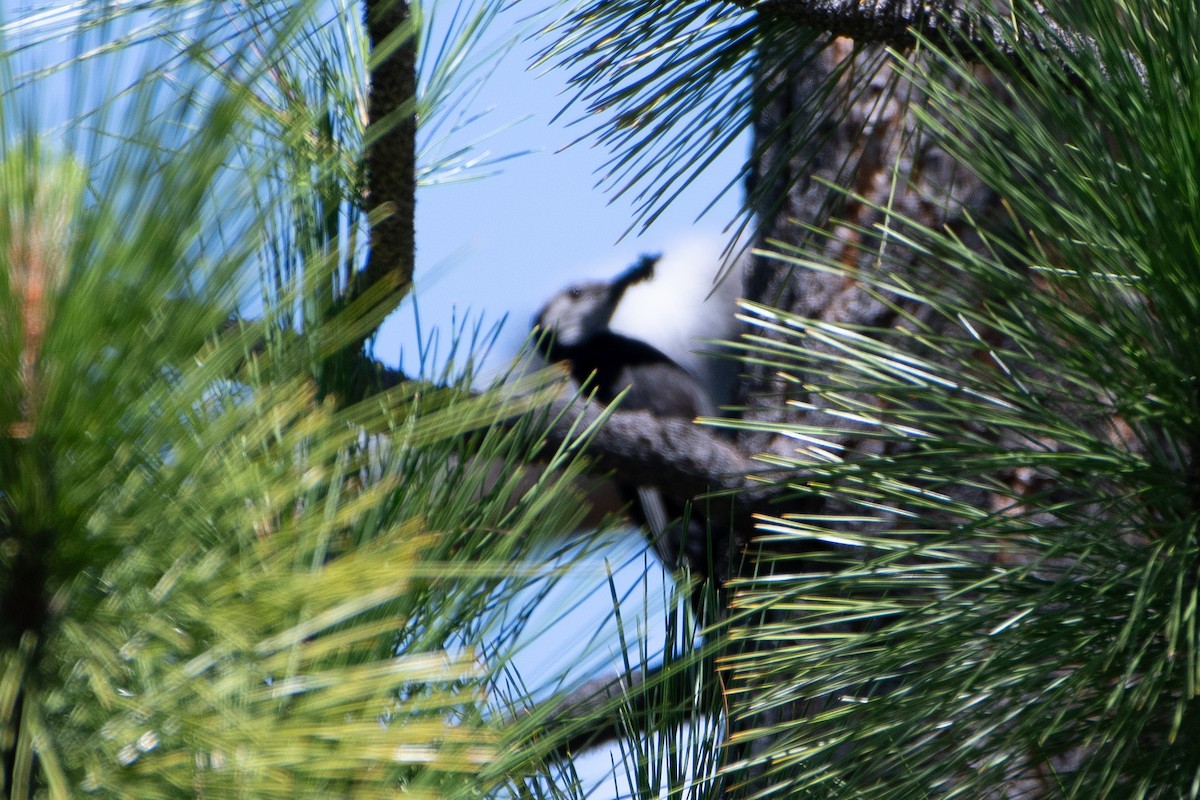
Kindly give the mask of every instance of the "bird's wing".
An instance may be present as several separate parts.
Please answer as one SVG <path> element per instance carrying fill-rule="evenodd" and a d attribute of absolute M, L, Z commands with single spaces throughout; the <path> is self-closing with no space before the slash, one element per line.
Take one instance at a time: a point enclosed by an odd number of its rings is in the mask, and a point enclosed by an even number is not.
<path fill-rule="evenodd" d="M 622 369 L 615 382 L 617 392 L 629 385 L 629 391 L 622 406 L 626 410 L 646 409 L 658 416 L 675 417 L 690 419 L 699 416 L 714 416 L 715 410 L 706 390 L 694 376 L 684 368 L 664 357 L 664 361 L 640 364 Z"/>

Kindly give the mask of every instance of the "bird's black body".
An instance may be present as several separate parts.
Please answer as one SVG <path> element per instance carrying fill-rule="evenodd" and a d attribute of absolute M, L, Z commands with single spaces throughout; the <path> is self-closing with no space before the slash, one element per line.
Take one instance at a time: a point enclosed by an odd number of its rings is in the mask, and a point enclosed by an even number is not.
<path fill-rule="evenodd" d="M 703 389 L 692 375 L 655 347 L 641 341 L 606 329 L 571 347 L 551 345 L 545 351 L 552 361 L 570 361 L 572 378 L 581 384 L 586 383 L 595 390 L 597 399 L 606 404 L 610 403 L 623 391 L 627 391 L 620 408 L 627 410 L 648 410 L 656 415 L 691 419 L 712 412 Z"/>
<path fill-rule="evenodd" d="M 714 413 L 707 391 L 691 373 L 649 343 L 611 331 L 608 324 L 627 287 L 651 277 L 657 257 L 645 257 L 611 283 L 590 283 L 569 288 L 551 298 L 534 322 L 543 333 L 539 348 L 548 361 L 570 361 L 571 376 L 579 383 L 594 390 L 596 398 L 607 405 L 624 392 L 621 410 L 647 410 L 657 416 L 689 419 Z M 653 487 L 623 486 L 623 490 L 639 523 L 646 527 L 653 545 L 666 565 L 676 568 L 684 560 L 696 574 L 708 573 L 708 538 L 704 523 L 694 516 L 685 526 L 679 522 L 685 511 L 683 504 L 671 501 Z"/>

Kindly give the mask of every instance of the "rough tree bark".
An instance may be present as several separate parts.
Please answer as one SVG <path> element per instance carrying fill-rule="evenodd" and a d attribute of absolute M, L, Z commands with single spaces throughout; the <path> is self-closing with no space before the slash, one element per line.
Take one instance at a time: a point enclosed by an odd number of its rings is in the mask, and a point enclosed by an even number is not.
<path fill-rule="evenodd" d="M 895 298 L 882 299 L 868 288 L 881 264 L 859 232 L 873 230 L 884 221 L 883 207 L 932 228 L 961 227 L 964 213 L 985 219 L 996 198 L 927 138 L 919 136 L 914 107 L 920 103 L 919 95 L 893 72 L 890 57 L 881 47 L 841 38 L 821 41 L 798 61 L 769 51 L 760 53 L 757 81 L 762 111 L 754 124 L 756 162 L 748 189 L 761 223 L 755 246 L 776 252 L 783 248 L 822 256 L 846 267 L 846 275 L 794 268 L 777 259 L 757 255 L 744 276 L 743 296 L 751 301 L 838 326 L 864 326 L 877 329 L 910 324 L 905 315 L 937 327 L 923 307 Z M 744 365 L 741 398 L 748 419 L 787 425 L 832 425 L 846 431 L 827 443 L 849 461 L 885 447 L 876 438 L 856 436 L 854 424 L 825 414 L 820 400 L 804 391 L 805 375 L 784 379 L 770 366 L 749 362 Z M 772 767 L 763 754 L 771 748 L 771 737 L 755 732 L 824 709 L 831 699 L 818 697 L 767 713 L 732 716 L 729 759 L 743 761 L 747 775 L 765 786 Z M 749 431 L 741 434 L 736 443 L 744 451 L 796 456 L 796 440 Z M 861 516 L 861 512 L 827 497 L 813 497 L 807 512 L 821 517 Z M 912 254 L 900 256 L 889 252 L 888 269 L 929 277 L 929 267 Z M 733 693 L 753 695 L 765 689 L 733 669 L 726 678 Z M 900 521 L 882 516 L 869 526 L 883 530 Z M 795 24 L 790 17 L 767 19 L 764 25 Z M 783 335 L 755 329 L 755 335 L 781 339 Z M 805 141 L 813 143 L 797 153 L 792 144 Z M 828 93 L 829 81 L 837 80 L 842 89 Z M 831 184 L 851 190 L 852 197 L 830 188 Z M 812 233 L 814 229 L 834 232 L 827 238 Z"/>
<path fill-rule="evenodd" d="M 771 0 L 756 5 L 767 26 L 819 22 L 844 32 L 862 32 L 863 40 L 836 39 L 804 56 L 801 67 L 769 51 L 761 53 L 757 88 L 764 96 L 754 130 L 757 158 L 749 188 L 761 225 L 755 246 L 771 251 L 792 248 L 837 262 L 847 269 L 843 274 L 792 268 L 779 259 L 757 256 L 744 276 L 744 298 L 839 327 L 910 330 L 916 320 L 935 336 L 953 325 L 910 300 L 892 296 L 883 301 L 870 285 L 881 265 L 914 283 L 938 284 L 939 275 L 916 255 L 888 243 L 888 258 L 877 260 L 859 232 L 877 229 L 885 220 L 881 207 L 933 230 L 951 229 L 967 243 L 978 242 L 966 220 L 985 221 L 1001 212 L 998 197 L 920 132 L 915 112 L 922 98 L 889 68 L 890 56 L 870 42 L 882 38 L 894 46 L 911 40 L 911 34 L 896 35 L 891 16 L 871 16 L 882 6 L 912 8 L 912 4 L 814 2 Z M 805 375 L 785 381 L 769 366 L 747 361 L 741 387 L 746 417 L 789 425 L 837 426 L 846 432 L 828 443 L 848 460 L 867 455 L 888 455 L 901 445 L 857 436 L 852 423 L 827 415 L 818 399 L 804 392 Z M 1083 750 L 1078 746 L 1056 753 L 1033 753 L 1013 757 L 995 797 L 1056 797 L 1062 777 L 1077 767 Z M 769 714 L 733 716 L 731 723 L 732 758 L 745 759 L 746 773 L 764 784 L 773 766 L 759 757 L 772 743 L 754 730 L 828 708 L 831 698 L 815 697 Z M 744 431 L 735 442 L 740 451 L 795 455 L 795 440 Z M 995 28 L 974 26 L 950 32 L 924 27 L 921 34 L 970 49 L 966 38 L 978 36 L 1003 43 Z M 946 491 L 973 507 L 1004 507 L 1004 498 L 973 487 Z M 808 512 L 826 519 L 856 515 L 857 509 L 817 496 Z M 876 523 L 852 523 L 856 528 L 903 529 L 906 521 L 881 515 Z M 754 678 L 741 677 L 734 668 L 726 675 L 731 691 L 755 690 Z M 1050 47 L 1089 46 L 1085 39 L 1064 35 Z M 998 475 L 1020 496 L 1020 473 Z M 783 145 L 801 140 L 815 143 L 799 153 Z M 999 90 L 1000 79 L 980 70 L 984 83 Z M 840 81 L 845 91 L 823 94 L 832 78 Z M 1022 444 L 1004 439 L 1000 445 L 1017 451 Z M 852 196 L 828 188 L 832 185 L 848 188 Z M 812 233 L 814 229 L 834 232 L 829 238 Z M 757 336 L 777 336 L 762 329 L 754 329 Z M 1015 551 L 1000 558 L 1024 558 Z M 939 79 L 951 86 L 951 75 Z"/>
<path fill-rule="evenodd" d="M 415 261 L 416 117 L 416 40 L 409 4 L 401 0 L 367 0 L 365 16 L 374 65 L 371 81 L 365 162 L 367 192 L 366 207 L 369 214 L 378 216 L 371 226 L 371 241 L 366 266 L 359 282 L 351 290 L 358 294 L 391 276 L 396 293 L 403 295 L 411 283 Z"/>
<path fill-rule="evenodd" d="M 348 278 L 341 297 L 329 308 L 332 316 L 369 294 L 389 311 L 397 307 L 411 286 L 415 262 L 415 249 L 417 45 L 415 23 L 407 0 L 365 0 L 364 13 L 370 48 L 371 80 L 363 166 L 364 207 L 370 219 L 370 243 L 364 269 Z M 323 394 L 335 392 L 347 403 L 358 401 L 374 390 L 396 385 L 405 378 L 399 371 L 372 360 L 363 347 L 371 332 L 367 331 L 351 340 L 322 366 L 318 381 Z"/>

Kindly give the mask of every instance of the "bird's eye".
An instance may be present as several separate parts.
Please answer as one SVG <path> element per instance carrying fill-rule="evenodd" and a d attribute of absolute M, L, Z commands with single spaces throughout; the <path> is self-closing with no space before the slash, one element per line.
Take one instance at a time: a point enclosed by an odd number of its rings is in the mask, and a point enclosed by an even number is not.
<path fill-rule="evenodd" d="M 583 294 L 582 290 L 578 287 L 572 287 L 567 291 L 570 297 L 575 300 L 579 299 Z"/>

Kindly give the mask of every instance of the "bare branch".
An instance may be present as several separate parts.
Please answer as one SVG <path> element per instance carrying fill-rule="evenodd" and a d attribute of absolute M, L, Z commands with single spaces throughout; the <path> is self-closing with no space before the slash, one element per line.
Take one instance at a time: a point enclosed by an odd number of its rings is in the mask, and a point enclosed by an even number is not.
<path fill-rule="evenodd" d="M 370 250 L 364 272 L 354 290 L 358 295 L 390 273 L 397 274 L 398 296 L 402 295 L 412 281 L 415 247 L 414 208 L 415 197 L 416 81 L 416 39 L 408 3 L 403 0 L 366 0 L 366 19 L 373 59 L 379 59 L 372 71 L 365 163 L 368 188 L 366 202 L 368 213 L 386 206 L 390 213 L 372 225 Z"/>
<path fill-rule="evenodd" d="M 728 531 L 731 537 L 725 550 L 731 556 L 738 555 L 754 535 L 756 513 L 763 511 L 766 505 L 787 499 L 785 490 L 771 483 L 772 474 L 713 428 L 686 420 L 656 416 L 648 411 L 616 411 L 612 414 L 587 442 L 587 451 L 601 470 L 612 470 L 625 485 L 652 485 L 680 503 L 690 501 L 705 514 L 711 531 Z M 581 428 L 598 421 L 602 408 L 575 397 L 556 401 L 550 409 L 556 421 L 550 433 L 550 445 L 558 446 L 569 441 Z M 731 574 L 718 569 L 718 574 Z"/>
<path fill-rule="evenodd" d="M 1029 24 L 1018 21 L 1014 36 L 1011 27 L 997 23 L 994 10 L 972 0 L 810 0 L 732 0 L 737 5 L 754 10 L 766 20 L 778 20 L 851 38 L 860 43 L 882 43 L 901 50 L 913 48 L 920 37 L 946 48 L 969 60 L 978 60 L 981 54 L 999 53 L 1006 57 L 1015 55 L 1012 39 L 1021 40 L 1024 46 L 1032 45 L 1041 53 L 1050 49 Z M 1035 31 L 1050 33 L 1057 46 L 1083 41 L 1044 17 Z"/>
<path fill-rule="evenodd" d="M 1039 3 L 1031 5 L 1038 17 L 1033 25 L 1014 8 L 1000 14 L 993 5 L 975 0 L 731 0 L 735 5 L 756 11 L 763 20 L 828 32 L 836 36 L 853 39 L 856 44 L 883 44 L 898 50 L 909 50 L 923 39 L 971 64 L 986 62 L 987 66 L 1021 72 L 1032 54 L 1049 57 L 1062 64 L 1069 55 L 1099 52 L 1093 39 L 1063 27 L 1048 16 Z M 1145 73 L 1141 62 L 1132 54 L 1125 56 L 1141 75 Z M 1063 76 L 1066 83 L 1075 84 L 1074 70 L 1066 70 Z"/>
<path fill-rule="evenodd" d="M 731 442 L 722 437 L 713 429 L 683 419 L 659 417 L 648 411 L 624 411 L 616 410 L 596 433 L 589 445 L 589 451 L 599 462 L 601 467 L 618 471 L 624 481 L 633 484 L 653 484 L 665 490 L 673 497 L 691 498 L 711 493 L 735 491 L 750 488 L 745 474 L 756 471 L 756 465 Z M 560 416 L 554 430 L 565 439 L 572 424 L 593 424 L 599 417 L 602 409 L 577 399 L 557 401 L 552 410 Z"/>

